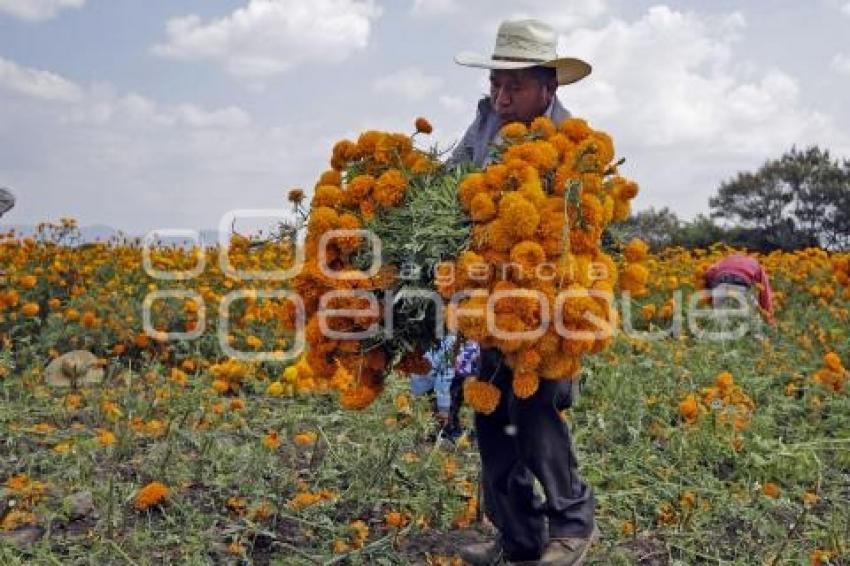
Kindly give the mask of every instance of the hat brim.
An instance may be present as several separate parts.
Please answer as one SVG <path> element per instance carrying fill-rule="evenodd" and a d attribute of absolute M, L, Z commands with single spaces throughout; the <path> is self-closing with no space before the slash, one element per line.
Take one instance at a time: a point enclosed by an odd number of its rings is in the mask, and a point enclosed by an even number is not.
<path fill-rule="evenodd" d="M 464 52 L 456 55 L 454 59 L 456 63 L 463 66 L 488 69 L 511 70 L 523 69 L 538 66 L 555 68 L 558 85 L 564 85 L 574 83 L 588 76 L 593 69 L 590 64 L 580 59 L 567 57 L 546 61 L 537 62 L 500 60 L 470 52 Z"/>

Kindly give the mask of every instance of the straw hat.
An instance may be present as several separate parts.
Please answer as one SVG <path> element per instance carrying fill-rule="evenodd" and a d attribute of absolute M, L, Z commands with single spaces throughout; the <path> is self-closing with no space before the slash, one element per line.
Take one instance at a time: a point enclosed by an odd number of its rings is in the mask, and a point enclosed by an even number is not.
<path fill-rule="evenodd" d="M 104 370 L 100 366 L 98 358 L 90 352 L 83 350 L 75 350 L 62 355 L 52 361 L 45 370 L 45 382 L 56 387 L 75 387 L 82 384 L 98 383 L 103 380 Z"/>
<path fill-rule="evenodd" d="M 565 85 L 578 81 L 590 74 L 592 67 L 586 62 L 577 58 L 559 57 L 557 53 L 557 35 L 552 27 L 538 20 L 526 19 L 522 20 L 507 20 L 501 23 L 497 34 L 495 47 L 492 56 L 486 56 L 466 51 L 455 56 L 455 62 L 464 66 L 491 69 L 521 69 L 536 66 L 555 68 L 558 84 Z"/>

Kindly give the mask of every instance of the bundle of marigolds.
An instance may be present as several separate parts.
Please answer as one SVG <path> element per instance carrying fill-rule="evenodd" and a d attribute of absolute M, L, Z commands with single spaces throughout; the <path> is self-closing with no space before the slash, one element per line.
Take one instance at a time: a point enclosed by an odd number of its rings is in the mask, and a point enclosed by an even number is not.
<path fill-rule="evenodd" d="M 356 142 L 340 141 L 334 148 L 330 171 L 320 176 L 306 221 L 305 266 L 295 285 L 305 303 L 307 355 L 311 378 L 341 392 L 342 406 L 361 409 L 377 397 L 390 370 L 421 373 L 430 368 L 422 354 L 434 344 L 444 308 L 449 329 L 488 348 L 498 348 L 514 372 L 513 390 L 524 399 L 536 393 L 540 379 L 566 379 L 577 375 L 583 355 L 599 352 L 609 343 L 618 319 L 611 303 L 618 278 L 617 262 L 602 250 L 601 237 L 608 224 L 626 219 L 638 186 L 618 175 L 612 138 L 579 119 L 569 119 L 558 125 L 539 117 L 528 126 L 514 122 L 504 127 L 490 163 L 481 171 L 441 165 L 437 152 L 416 150 L 410 136 L 370 131 L 362 134 Z M 500 392 L 483 377 L 467 381 L 466 398 L 477 411 L 494 411 Z M 627 272 L 622 289 L 641 293 L 649 275 L 640 263 L 647 249 L 635 243 L 627 248 Z M 380 257 L 363 233 L 350 231 L 363 228 L 380 240 Z M 445 303 L 414 293 L 409 291 L 437 291 Z M 430 132 L 430 124 L 418 119 L 417 132 Z M 356 339 L 327 331 L 365 333 Z M 297 190 L 289 198 L 298 204 L 303 195 Z M 339 315 L 327 317 L 328 310 L 339 309 Z"/>

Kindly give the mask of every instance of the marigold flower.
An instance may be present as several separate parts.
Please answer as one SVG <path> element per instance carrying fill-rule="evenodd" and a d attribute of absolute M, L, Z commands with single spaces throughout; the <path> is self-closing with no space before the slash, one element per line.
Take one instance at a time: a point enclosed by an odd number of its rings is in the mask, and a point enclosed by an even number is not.
<path fill-rule="evenodd" d="M 415 121 L 415 128 L 417 132 L 425 134 L 430 134 L 434 130 L 431 124 L 425 117 L 418 117 Z"/>
<path fill-rule="evenodd" d="M 778 484 L 768 481 L 763 485 L 762 489 L 762 493 L 766 496 L 774 499 L 779 497 L 781 490 Z"/>
<path fill-rule="evenodd" d="M 304 200 L 305 194 L 303 190 L 298 188 L 295 188 L 288 191 L 287 200 L 294 204 L 299 204 Z"/>
<path fill-rule="evenodd" d="M 515 373 L 512 384 L 512 388 L 515 395 L 521 399 L 527 399 L 534 395 L 538 389 L 539 385 L 539 379 L 537 373 L 530 371 L 521 371 Z"/>
<path fill-rule="evenodd" d="M 627 265 L 620 278 L 620 286 L 622 290 L 630 292 L 633 296 L 638 297 L 646 294 L 646 284 L 649 278 L 649 271 L 645 266 L 639 263 L 632 263 Z"/>
<path fill-rule="evenodd" d="M 407 524 L 409 520 L 407 516 L 400 512 L 394 511 L 390 511 L 385 514 L 384 519 L 385 523 L 389 528 L 393 528 L 397 529 L 402 528 Z"/>
<path fill-rule="evenodd" d="M 823 356 L 823 363 L 831 370 L 835 372 L 840 372 L 844 371 L 843 363 L 840 357 L 834 352 L 829 352 Z"/>
<path fill-rule="evenodd" d="M 35 317 L 39 314 L 40 308 L 38 304 L 32 302 L 28 302 L 23 305 L 21 309 L 21 313 L 25 316 L 30 318 Z"/>
<path fill-rule="evenodd" d="M 343 194 L 340 188 L 334 185 L 321 185 L 316 188 L 313 198 L 310 205 L 314 207 L 319 207 L 323 206 L 333 208 L 338 207 L 342 202 L 343 198 Z"/>
<path fill-rule="evenodd" d="M 30 275 L 25 275 L 20 278 L 19 282 L 21 286 L 25 289 L 31 289 L 35 287 L 38 281 L 37 277 Z"/>
<path fill-rule="evenodd" d="M 282 383 L 278 381 L 270 383 L 266 390 L 266 394 L 273 397 L 281 396 L 284 392 L 284 387 Z"/>
<path fill-rule="evenodd" d="M 542 140 L 535 140 L 513 145 L 506 150 L 504 156 L 505 161 L 512 159 L 517 159 L 522 160 L 542 171 L 548 171 L 554 169 L 558 164 L 558 153 L 556 148 L 547 142 Z"/>
<path fill-rule="evenodd" d="M 569 118 L 561 123 L 559 127 L 559 131 L 567 136 L 572 142 L 577 143 L 582 141 L 586 138 L 591 135 L 592 131 L 585 120 L 577 118 Z"/>
<path fill-rule="evenodd" d="M 336 170 L 342 170 L 347 165 L 349 161 L 355 157 L 359 149 L 354 143 L 348 140 L 341 140 L 335 144 L 332 150 L 332 157 L 330 161 L 331 167 Z"/>
<path fill-rule="evenodd" d="M 377 397 L 382 390 L 362 384 L 357 386 L 351 387 L 342 393 L 340 400 L 341 406 L 346 409 L 353 410 L 362 410 L 369 406 Z"/>
<path fill-rule="evenodd" d="M 376 202 L 380 205 L 386 208 L 393 207 L 400 203 L 404 195 L 405 189 L 407 186 L 407 180 L 399 170 L 392 169 L 385 172 L 377 179 L 373 193 Z"/>
<path fill-rule="evenodd" d="M 528 130 L 525 125 L 520 122 L 514 122 L 504 125 L 500 131 L 500 135 L 504 138 L 514 140 L 524 137 L 528 135 Z"/>
<path fill-rule="evenodd" d="M 645 259 L 649 250 L 648 243 L 636 238 L 630 241 L 625 247 L 623 251 L 625 257 L 628 262 L 639 262 Z"/>
<path fill-rule="evenodd" d="M 114 445 L 117 441 L 115 434 L 107 430 L 99 430 L 96 439 L 101 446 L 106 447 Z"/>
<path fill-rule="evenodd" d="M 317 440 L 318 436 L 315 431 L 307 431 L 296 434 L 293 439 L 296 445 L 301 446 L 306 446 L 315 444 Z"/>
<path fill-rule="evenodd" d="M 334 169 L 325 171 L 321 174 L 316 186 L 325 185 L 331 185 L 335 186 L 340 187 L 342 183 L 342 176 L 340 172 Z"/>
<path fill-rule="evenodd" d="M 264 437 L 262 442 L 265 448 L 269 450 L 276 450 L 280 445 L 281 441 L 278 432 L 274 431 L 269 431 Z"/>
<path fill-rule="evenodd" d="M 686 422 L 691 423 L 695 422 L 699 415 L 699 405 L 695 395 L 691 394 L 679 403 L 679 409 L 680 415 L 684 418 Z"/>
<path fill-rule="evenodd" d="M 495 411 L 500 401 L 501 393 L 499 389 L 491 383 L 479 380 L 478 378 L 468 378 L 464 383 L 464 400 L 476 411 L 485 414 L 490 414 Z"/>
<path fill-rule="evenodd" d="M 98 324 L 98 320 L 94 312 L 90 311 L 86 311 L 82 316 L 80 320 L 81 326 L 88 329 L 94 328 Z"/>
<path fill-rule="evenodd" d="M 480 192 L 473 197 L 470 206 L 470 214 L 474 222 L 485 222 L 493 219 L 496 215 L 496 207 L 491 196 L 485 192 Z"/>
<path fill-rule="evenodd" d="M 810 566 L 822 566 L 829 563 L 833 555 L 831 552 L 821 549 L 816 549 L 811 552 L 809 556 L 810 562 Z"/>
<path fill-rule="evenodd" d="M 510 254 L 510 260 L 521 267 L 523 277 L 528 278 L 533 277 L 536 267 L 546 260 L 546 255 L 542 246 L 535 241 L 527 240 L 514 245 L 511 249 Z"/>
<path fill-rule="evenodd" d="M 170 494 L 170 490 L 165 484 L 155 481 L 148 484 L 139 490 L 136 495 L 134 505 L 135 509 L 139 511 L 143 511 L 157 505 L 161 504 Z"/>
<path fill-rule="evenodd" d="M 527 239 L 532 237 L 539 224 L 540 216 L 534 205 L 527 200 L 521 195 L 517 193 L 508 193 L 499 201 L 499 219 L 503 221 L 506 228 L 511 231 L 516 238 L 523 239 Z"/>
<path fill-rule="evenodd" d="M 548 138 L 550 136 L 555 135 L 557 131 L 555 125 L 549 117 L 541 116 L 534 119 L 531 123 L 529 129 L 533 132 Z"/>
<path fill-rule="evenodd" d="M 4 531 L 13 531 L 27 525 L 33 525 L 37 524 L 37 519 L 34 514 L 25 511 L 13 510 L 7 513 L 0 524 L 0 528 Z"/>
<path fill-rule="evenodd" d="M 731 373 L 727 372 L 721 372 L 716 378 L 715 383 L 716 387 L 720 390 L 721 394 L 729 393 L 734 385 L 734 379 Z"/>
<path fill-rule="evenodd" d="M 367 197 L 373 189 L 375 185 L 375 177 L 364 174 L 355 176 L 346 186 L 346 192 L 353 201 L 358 201 Z"/>

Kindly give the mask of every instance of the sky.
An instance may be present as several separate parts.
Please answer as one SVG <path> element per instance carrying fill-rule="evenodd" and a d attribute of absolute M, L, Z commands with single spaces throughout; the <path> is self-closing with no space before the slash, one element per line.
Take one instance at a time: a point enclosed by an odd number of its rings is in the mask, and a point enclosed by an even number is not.
<path fill-rule="evenodd" d="M 82 225 L 105 224 L 137 235 L 158 229 L 206 229 L 218 227 L 221 217 L 233 209 L 284 207 L 287 189 L 312 186 L 327 164 L 333 142 L 368 129 L 412 132 L 414 118 L 425 115 L 436 129 L 428 141 L 448 148 L 474 119 L 475 105 L 487 86 L 487 71 L 456 66 L 452 57 L 461 50 L 490 54 L 499 20 L 531 16 L 548 22 L 559 32 L 559 54 L 584 58 L 595 68 L 587 79 L 557 91 L 567 109 L 613 136 L 618 154 L 627 160 L 621 171 L 642 186 L 634 209 L 667 206 L 685 219 L 708 211 L 708 200 L 722 182 L 792 148 L 818 144 L 842 158 L 850 154 L 850 0 L 684 1 L 662 3 L 629 0 L 144 0 L 0 0 L 0 186 L 11 187 L 19 202 L 0 224 L 29 224 L 71 216 Z"/>

